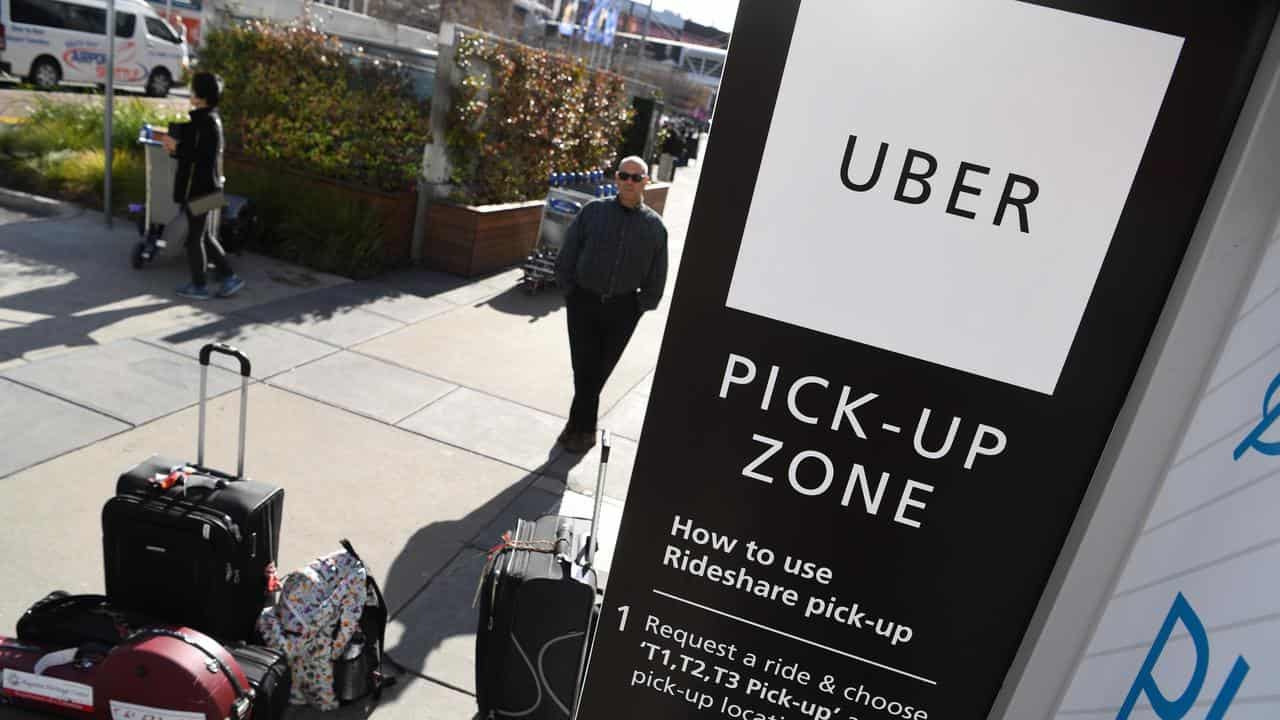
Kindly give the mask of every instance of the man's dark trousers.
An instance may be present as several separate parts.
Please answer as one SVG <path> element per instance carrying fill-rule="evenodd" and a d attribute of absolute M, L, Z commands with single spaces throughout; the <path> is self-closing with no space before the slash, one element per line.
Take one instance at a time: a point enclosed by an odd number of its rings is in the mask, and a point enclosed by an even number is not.
<path fill-rule="evenodd" d="M 595 432 L 600 394 L 634 331 L 641 314 L 637 295 L 633 292 L 604 299 L 580 288 L 575 288 L 567 298 L 568 331 L 574 377 L 575 392 L 567 428 L 571 432 Z"/>

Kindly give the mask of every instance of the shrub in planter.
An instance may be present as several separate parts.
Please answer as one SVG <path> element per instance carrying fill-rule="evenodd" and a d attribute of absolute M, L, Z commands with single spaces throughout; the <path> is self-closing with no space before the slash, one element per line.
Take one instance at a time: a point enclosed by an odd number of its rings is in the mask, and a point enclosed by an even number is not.
<path fill-rule="evenodd" d="M 451 180 L 457 188 L 454 201 L 474 205 L 518 202 L 545 197 L 547 178 L 553 170 L 585 169 L 609 166 L 633 113 L 622 77 L 589 69 L 580 61 L 554 53 L 475 34 L 461 34 L 455 52 L 455 62 L 463 78 L 454 90 L 447 142 L 453 173 Z"/>
<path fill-rule="evenodd" d="M 429 142 L 429 105 L 414 97 L 408 76 L 389 64 L 354 63 L 341 53 L 336 41 L 311 28 L 254 22 L 216 29 L 206 37 L 199 68 L 220 74 L 227 88 L 220 107 L 229 150 L 327 178 L 387 191 L 402 190 L 414 184 L 425 145 Z"/>
<path fill-rule="evenodd" d="M 429 142 L 429 105 L 414 96 L 408 76 L 389 64 L 354 62 L 339 50 L 337 42 L 305 24 L 289 26 L 253 22 L 216 29 L 207 36 L 198 67 L 221 75 L 226 87 L 220 106 L 229 151 L 257 163 L 252 169 L 242 164 L 228 170 L 228 191 L 248 196 L 259 206 L 264 235 L 250 247 L 317 269 L 353 277 L 374 275 L 388 263 L 384 243 L 394 244 L 409 228 L 388 226 L 387 215 L 362 204 L 367 191 L 401 192 L 415 188 L 424 146 Z M 279 169 L 305 174 L 282 182 Z"/>
<path fill-rule="evenodd" d="M 365 278 L 376 274 L 386 266 L 382 241 L 393 229 L 388 227 L 376 208 L 340 187 L 322 183 L 283 179 L 281 172 L 269 166 L 236 162 L 227 172 L 236 174 L 228 180 L 228 190 L 252 198 L 257 207 L 260 221 L 259 236 L 245 239 L 250 248 L 318 270 L 355 278 Z"/>

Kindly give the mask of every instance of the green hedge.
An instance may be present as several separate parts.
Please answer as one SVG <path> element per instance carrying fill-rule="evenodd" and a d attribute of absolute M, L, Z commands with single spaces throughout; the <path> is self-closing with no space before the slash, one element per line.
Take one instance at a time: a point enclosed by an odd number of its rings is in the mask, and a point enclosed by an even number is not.
<path fill-rule="evenodd" d="M 425 145 L 429 142 L 429 105 L 414 96 L 407 76 L 389 64 L 353 63 L 340 52 L 336 41 L 310 28 L 253 22 L 216 29 L 207 35 L 197 68 L 219 74 L 225 82 L 225 95 L 220 107 L 229 149 L 258 159 L 285 164 L 293 169 L 388 192 L 414 187 Z"/>
<path fill-rule="evenodd" d="M 282 181 L 282 175 L 267 167 L 249 169 L 237 166 L 227 184 L 237 193 L 252 198 L 257 207 L 263 230 L 259 237 L 248 239 L 251 247 L 284 260 L 301 264 L 314 269 L 358 279 L 373 276 L 384 268 L 382 239 L 395 229 L 387 228 L 375 209 L 337 188 L 317 184 Z"/>
<path fill-rule="evenodd" d="M 459 38 L 454 60 L 463 78 L 454 90 L 447 140 L 456 200 L 473 204 L 509 203 L 545 197 L 548 176 L 554 171 L 582 170 L 612 166 L 616 150 L 633 115 L 622 77 L 589 69 L 580 60 L 480 35 L 464 34 Z"/>

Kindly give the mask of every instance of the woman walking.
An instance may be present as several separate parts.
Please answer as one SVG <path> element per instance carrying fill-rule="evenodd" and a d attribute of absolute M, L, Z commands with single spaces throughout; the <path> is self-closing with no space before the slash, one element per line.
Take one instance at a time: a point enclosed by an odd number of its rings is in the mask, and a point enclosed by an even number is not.
<path fill-rule="evenodd" d="M 157 133 L 156 137 L 178 162 L 174 187 L 174 199 L 181 207 L 188 221 L 186 248 L 192 282 L 176 290 L 179 296 L 200 300 L 210 299 L 211 294 L 207 281 L 207 265 L 213 263 L 217 287 L 213 293 L 218 297 L 228 297 L 243 289 L 245 282 L 234 273 L 217 238 L 220 210 L 223 203 L 222 191 L 224 180 L 222 173 L 223 134 L 222 123 L 217 108 L 221 95 L 221 83 L 214 74 L 199 71 L 192 80 L 190 122 L 170 125 L 170 133 Z"/>

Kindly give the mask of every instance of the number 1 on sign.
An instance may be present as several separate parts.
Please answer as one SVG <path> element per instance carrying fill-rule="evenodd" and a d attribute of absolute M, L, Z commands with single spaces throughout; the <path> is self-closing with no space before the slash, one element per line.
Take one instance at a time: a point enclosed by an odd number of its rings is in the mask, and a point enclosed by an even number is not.
<path fill-rule="evenodd" d="M 620 618 L 619 631 L 625 631 L 626 626 L 629 615 L 630 605 L 619 606 L 618 610 L 620 613 Z"/>

